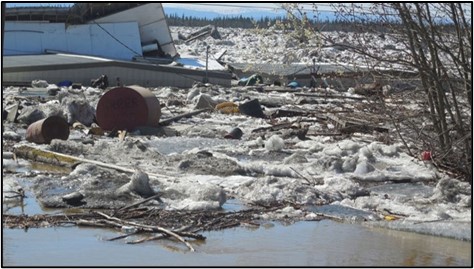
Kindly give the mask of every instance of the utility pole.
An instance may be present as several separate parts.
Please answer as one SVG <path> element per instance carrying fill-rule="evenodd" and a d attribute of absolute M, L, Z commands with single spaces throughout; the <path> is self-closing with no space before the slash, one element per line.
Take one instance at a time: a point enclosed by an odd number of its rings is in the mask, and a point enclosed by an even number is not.
<path fill-rule="evenodd" d="M 209 82 L 208 75 L 208 66 L 209 50 L 210 46 L 208 45 L 207 44 L 206 51 L 206 71 L 205 76 L 204 83 L 208 83 Z"/>

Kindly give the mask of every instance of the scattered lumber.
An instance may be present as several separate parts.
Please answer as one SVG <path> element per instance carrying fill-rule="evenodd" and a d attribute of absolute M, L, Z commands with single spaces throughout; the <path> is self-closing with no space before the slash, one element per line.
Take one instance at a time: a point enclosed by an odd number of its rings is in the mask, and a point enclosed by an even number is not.
<path fill-rule="evenodd" d="M 266 127 L 262 127 L 258 128 L 252 130 L 252 133 L 264 131 L 268 131 L 269 130 L 274 131 L 282 129 L 290 128 L 293 124 L 293 122 L 285 122 L 285 123 L 273 125 L 273 126 Z"/>
<path fill-rule="evenodd" d="M 106 240 L 111 241 L 128 238 L 130 236 L 140 236 L 145 235 L 145 237 L 131 241 L 125 242 L 129 244 L 135 244 L 159 239 L 172 238 L 177 240 L 185 245 L 192 251 L 196 249 L 184 238 L 192 238 L 198 240 L 205 240 L 206 237 L 197 233 L 201 231 L 219 230 L 251 223 L 258 226 L 260 221 L 259 216 L 268 212 L 272 212 L 287 206 L 287 204 L 275 204 L 270 206 L 247 209 L 239 211 L 228 212 L 216 211 L 186 211 L 166 210 L 158 208 L 122 208 L 122 210 L 86 211 L 82 213 L 59 214 L 15 215 L 2 213 L 2 225 L 6 228 L 20 228 L 24 229 L 28 228 L 51 227 L 68 225 L 79 226 L 85 226 L 109 229 L 112 228 L 126 234 L 121 234 Z M 181 227 L 176 229 L 168 227 Z"/>
<path fill-rule="evenodd" d="M 175 238 L 179 241 L 182 242 L 193 252 L 195 251 L 191 244 L 190 244 L 183 238 L 177 234 L 169 230 L 162 227 L 158 226 L 145 225 L 134 222 L 122 220 L 118 218 L 109 216 L 106 214 L 102 212 L 96 211 L 95 213 L 99 214 L 99 215 L 104 217 L 108 220 L 111 220 L 112 225 L 117 225 L 121 227 L 125 224 L 130 225 L 139 229 L 143 229 L 150 230 L 153 232 L 159 232 L 164 233 Z"/>
<path fill-rule="evenodd" d="M 339 129 L 342 134 L 350 134 L 358 132 L 361 133 L 371 133 L 375 131 L 383 133 L 388 133 L 388 128 L 374 125 L 368 122 L 353 119 L 343 118 L 339 116 L 328 114 L 327 117 L 328 121 L 333 122 L 335 126 Z"/>

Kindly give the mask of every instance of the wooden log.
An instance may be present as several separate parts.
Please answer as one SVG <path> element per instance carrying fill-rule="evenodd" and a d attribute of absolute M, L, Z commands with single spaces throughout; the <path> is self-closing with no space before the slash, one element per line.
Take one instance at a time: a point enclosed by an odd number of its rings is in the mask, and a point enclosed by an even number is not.
<path fill-rule="evenodd" d="M 388 128 L 384 127 L 378 126 L 373 125 L 368 122 L 363 121 L 359 120 L 342 118 L 335 115 L 328 114 L 327 119 L 335 123 L 336 127 L 340 130 L 341 133 L 345 134 L 349 134 L 357 132 L 364 133 L 372 133 L 373 131 L 382 132 L 386 133 L 389 132 Z"/>
<path fill-rule="evenodd" d="M 191 228 L 190 226 L 186 226 L 174 231 L 176 234 L 193 238 L 200 240 L 205 240 L 206 238 L 205 236 L 193 233 L 187 232 L 184 231 L 187 230 Z M 168 237 L 168 235 L 166 234 L 159 234 L 161 235 L 157 235 L 139 239 L 134 241 L 127 242 L 127 244 L 135 244 L 142 243 L 148 241 L 157 240 Z"/>
<path fill-rule="evenodd" d="M 271 118 L 286 117 L 309 116 L 307 115 L 310 115 L 316 113 L 314 112 L 297 110 L 279 109 L 278 110 L 271 114 Z"/>
<path fill-rule="evenodd" d="M 163 120 L 159 122 L 159 125 L 163 126 L 168 125 L 171 123 L 179 120 L 186 117 L 189 117 L 200 114 L 201 113 L 212 110 L 212 108 L 206 108 L 202 109 L 194 111 L 187 113 L 181 114 L 177 116 L 167 119 Z"/>
<path fill-rule="evenodd" d="M 115 221 L 129 225 L 135 226 L 141 228 L 146 228 L 156 230 L 163 233 L 167 234 L 175 238 L 179 241 L 183 243 L 193 252 L 195 251 L 195 250 L 189 242 L 188 242 L 183 238 L 177 234 L 169 230 L 159 226 L 156 226 L 144 225 L 129 221 L 125 221 L 108 215 L 104 213 L 96 211 L 96 213 L 104 217 L 108 220 L 112 220 Z"/>
<path fill-rule="evenodd" d="M 307 133 L 307 136 L 341 136 L 344 134 L 340 133 Z"/>
<path fill-rule="evenodd" d="M 139 205 L 154 199 L 156 199 L 160 202 L 163 203 L 163 202 L 159 197 L 160 194 L 156 194 L 152 196 L 137 202 L 125 207 L 121 208 L 118 209 L 117 212 L 120 211 L 122 211 Z M 115 216 L 115 213 L 114 214 Z"/>
<path fill-rule="evenodd" d="M 49 150 L 35 148 L 35 147 L 23 145 L 14 149 L 14 153 L 18 156 L 23 158 L 50 163 L 62 166 L 71 166 L 80 162 L 91 163 L 102 167 L 109 168 L 124 172 L 134 173 L 137 171 L 134 169 L 128 168 L 93 160 L 91 160 L 61 153 L 54 152 Z M 162 178 L 167 176 L 161 174 L 147 173 L 148 176 L 158 178 Z"/>
<path fill-rule="evenodd" d="M 130 233 L 117 236 L 112 238 L 106 239 L 104 240 L 109 241 L 114 241 L 116 240 L 125 238 L 129 236 L 137 234 L 139 232 L 133 232 L 135 233 Z"/>
<path fill-rule="evenodd" d="M 313 186 L 314 184 L 315 186 L 314 182 L 311 181 L 306 177 L 301 174 L 292 167 L 289 168 L 294 171 L 299 177 L 305 180 L 308 184 Z"/>
<path fill-rule="evenodd" d="M 43 162 L 60 166 L 70 167 L 77 163 L 78 159 L 74 157 L 63 154 L 58 153 L 29 146 L 25 145 L 18 147 L 14 148 L 14 153 L 19 157 L 35 161 Z"/>
<path fill-rule="evenodd" d="M 365 100 L 368 98 L 362 97 L 349 96 L 337 95 L 326 95 L 320 94 L 302 93 L 294 93 L 295 96 L 300 96 L 316 98 L 335 99 L 342 99 L 361 100 Z"/>
<path fill-rule="evenodd" d="M 250 132 L 254 133 L 257 132 L 270 130 L 274 131 L 282 129 L 289 128 L 295 123 L 293 122 L 285 122 L 285 123 L 273 125 L 273 126 L 266 127 L 262 127 L 254 129 Z"/>

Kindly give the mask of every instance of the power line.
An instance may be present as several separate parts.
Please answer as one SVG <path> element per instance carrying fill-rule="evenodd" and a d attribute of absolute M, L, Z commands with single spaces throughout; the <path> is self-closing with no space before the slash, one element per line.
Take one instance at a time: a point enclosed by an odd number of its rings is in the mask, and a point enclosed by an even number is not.
<path fill-rule="evenodd" d="M 118 39 L 104 28 L 98 23 L 94 20 L 92 21 L 100 28 L 108 34 L 108 35 L 119 43 L 126 48 L 132 52 L 135 53 L 136 56 L 140 56 L 142 55 L 131 48 L 129 47 Z"/>
<path fill-rule="evenodd" d="M 276 4 L 273 6 L 261 6 L 233 4 L 211 3 L 195 3 L 190 2 L 186 3 L 174 3 L 172 4 L 184 5 L 207 6 L 227 7 L 234 8 L 239 8 L 258 9 L 275 10 L 279 10 L 286 11 L 286 9 L 280 5 Z M 329 8 L 334 7 L 330 4 L 320 3 L 296 3 L 297 9 L 302 11 L 319 12 L 321 11 L 326 12 L 331 12 L 335 13 L 339 11 L 332 9 L 319 9 L 318 7 L 320 6 Z M 369 9 L 365 7 L 362 7 L 363 10 L 369 11 Z M 298 4 L 303 4 L 306 6 L 298 6 Z M 311 7 L 307 6 L 309 5 L 314 5 Z"/>
<path fill-rule="evenodd" d="M 310 15 L 325 15 L 323 13 L 332 13 L 336 14 L 341 12 L 335 8 L 331 9 L 334 5 L 322 3 L 310 3 L 315 7 L 309 7 L 307 3 L 296 3 L 295 8 L 290 7 L 287 9 L 282 6 L 278 6 L 277 4 L 273 4 L 276 6 L 255 6 L 235 4 L 209 3 L 174 3 L 172 4 L 187 5 L 191 5 L 205 7 L 221 7 L 236 8 L 257 9 L 272 10 L 276 12 L 299 11 L 306 13 L 310 13 Z M 363 16 L 373 16 L 374 14 L 369 6 L 363 5 L 365 6 L 359 6 L 353 11 L 354 15 Z M 325 7 L 324 9 L 319 8 L 320 6 Z M 307 6 L 297 5 L 299 4 L 303 4 Z M 223 16 L 228 14 L 222 13 Z"/>
<path fill-rule="evenodd" d="M 239 8 L 256 9 L 275 10 L 279 10 L 286 11 L 283 7 L 279 6 L 255 6 L 245 5 L 229 4 L 211 3 L 181 3 L 172 3 L 175 4 L 186 5 L 207 6 L 225 7 L 234 8 Z M 299 10 L 306 11 L 316 11 L 316 10 L 313 9 L 308 7 L 309 8 L 299 8 Z M 324 10 L 330 12 L 334 12 L 334 10 Z M 318 11 L 323 11 L 318 9 L 317 11 Z M 330 7 L 329 5 L 326 6 Z"/>

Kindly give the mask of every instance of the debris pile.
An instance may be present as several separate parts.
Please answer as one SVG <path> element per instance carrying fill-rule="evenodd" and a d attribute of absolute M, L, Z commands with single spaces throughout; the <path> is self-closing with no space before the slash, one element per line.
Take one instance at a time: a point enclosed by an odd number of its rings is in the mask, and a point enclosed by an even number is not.
<path fill-rule="evenodd" d="M 417 89 L 390 90 L 380 85 L 359 86 L 338 91 L 331 86 L 310 88 L 296 84 L 278 86 L 255 77 L 239 84 L 237 79 L 232 88 L 198 82 L 191 88 L 125 86 L 107 87 L 103 76 L 90 87 L 71 83 L 55 85 L 42 81 L 33 82 L 34 87 L 3 87 L 3 160 L 4 188 L 14 192 L 14 198 L 4 197 L 4 200 L 22 205 L 22 197 L 34 197 L 46 208 L 74 208 L 86 212 L 93 208 L 95 213 L 66 216 L 73 225 L 85 224 L 131 230 L 138 233 L 151 232 L 169 235 L 244 225 L 258 225 L 261 221 L 316 220 L 322 217 L 439 235 L 439 225 L 471 223 L 472 194 L 467 182 L 460 181 L 436 167 L 433 156 L 421 157 L 425 150 L 399 140 L 399 132 L 408 132 L 401 123 L 406 117 L 415 118 L 424 110 L 416 101 L 423 93 Z M 67 124 L 68 136 L 51 136 L 43 142 L 28 139 L 28 128 L 37 121 L 60 116 Z M 7 215 L 11 207 L 4 209 L 4 225 L 37 225 L 43 221 L 60 224 L 68 222 L 62 217 L 44 215 L 35 217 Z M 34 168 L 38 161 L 67 169 L 54 173 Z M 444 231 L 441 235 L 468 240 L 470 233 Z M 396 108 L 404 114 L 387 115 L 386 107 Z M 230 200 L 243 207 L 234 211 L 228 208 Z M 14 179 L 27 178 L 25 183 Z M 221 37 L 229 36 L 222 30 Z M 174 217 L 180 223 L 171 223 Z M 209 34 L 209 29 L 199 34 Z"/>

